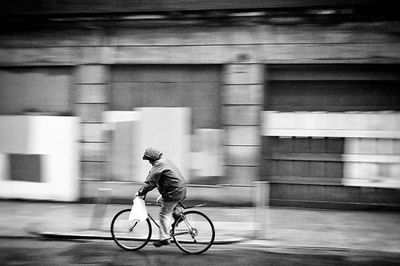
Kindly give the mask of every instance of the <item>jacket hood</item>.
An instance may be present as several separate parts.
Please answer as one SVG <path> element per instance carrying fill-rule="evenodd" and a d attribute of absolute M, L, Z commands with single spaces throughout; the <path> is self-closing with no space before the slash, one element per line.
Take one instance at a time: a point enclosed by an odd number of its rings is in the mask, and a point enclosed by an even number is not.
<path fill-rule="evenodd" d="M 143 156 L 143 160 L 145 160 L 156 161 L 160 159 L 162 155 L 162 152 L 154 148 L 149 148 L 147 149 L 146 149 L 144 154 Z"/>

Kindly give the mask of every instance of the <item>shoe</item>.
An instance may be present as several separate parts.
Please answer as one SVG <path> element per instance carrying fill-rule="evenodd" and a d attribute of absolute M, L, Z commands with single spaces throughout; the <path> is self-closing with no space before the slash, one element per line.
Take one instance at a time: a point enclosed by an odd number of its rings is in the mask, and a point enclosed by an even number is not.
<path fill-rule="evenodd" d="M 168 239 L 164 239 L 166 240 L 158 240 L 153 243 L 154 246 L 156 247 L 160 247 L 164 245 L 168 245 L 170 244 L 170 240 Z"/>

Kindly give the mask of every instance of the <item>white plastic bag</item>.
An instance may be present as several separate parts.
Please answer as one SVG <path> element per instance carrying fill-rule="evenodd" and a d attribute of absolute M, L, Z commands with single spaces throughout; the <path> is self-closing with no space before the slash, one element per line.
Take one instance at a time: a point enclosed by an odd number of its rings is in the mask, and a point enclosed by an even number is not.
<path fill-rule="evenodd" d="M 137 222 L 142 222 L 147 219 L 147 211 L 146 207 L 145 202 L 144 200 L 138 197 L 134 197 L 136 198 L 133 201 L 133 203 L 129 217 L 129 225 L 130 227 L 134 226 Z"/>

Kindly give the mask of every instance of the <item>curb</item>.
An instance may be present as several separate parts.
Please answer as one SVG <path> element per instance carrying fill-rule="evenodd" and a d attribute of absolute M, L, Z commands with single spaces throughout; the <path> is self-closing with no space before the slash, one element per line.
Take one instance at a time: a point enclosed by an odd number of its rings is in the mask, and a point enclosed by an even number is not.
<path fill-rule="evenodd" d="M 35 232 L 37 233 L 32 233 L 40 237 L 47 238 L 63 239 L 74 240 L 113 240 L 112 236 L 110 235 L 87 234 L 79 233 L 65 233 L 45 232 Z M 241 238 L 228 238 L 230 239 L 215 240 L 213 244 L 214 245 L 222 245 L 239 243 L 247 240 L 249 239 Z M 157 240 L 158 239 L 151 238 L 149 242 L 153 242 Z"/>
<path fill-rule="evenodd" d="M 257 249 L 266 251 L 272 253 L 294 254 L 309 255 L 318 255 L 327 256 L 331 255 L 340 256 L 345 256 L 350 254 L 362 256 L 367 257 L 378 257 L 393 258 L 400 259 L 400 252 L 393 251 L 371 250 L 366 250 L 350 248 L 331 247 L 313 246 L 282 246 L 262 243 L 258 243 L 251 241 L 244 241 L 239 244 L 242 247 L 250 249 Z"/>

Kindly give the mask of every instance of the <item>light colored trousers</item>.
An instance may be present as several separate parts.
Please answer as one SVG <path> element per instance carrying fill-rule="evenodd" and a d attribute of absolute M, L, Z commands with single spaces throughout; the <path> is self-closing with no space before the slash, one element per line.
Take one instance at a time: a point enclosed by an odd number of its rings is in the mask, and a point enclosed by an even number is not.
<path fill-rule="evenodd" d="M 168 202 L 164 201 L 163 200 L 161 195 L 157 199 L 157 203 L 161 205 L 160 214 L 159 212 L 160 220 L 160 240 L 170 239 L 170 233 L 171 227 L 173 220 L 173 212 L 179 201 Z"/>

